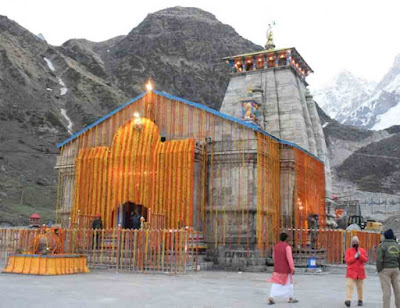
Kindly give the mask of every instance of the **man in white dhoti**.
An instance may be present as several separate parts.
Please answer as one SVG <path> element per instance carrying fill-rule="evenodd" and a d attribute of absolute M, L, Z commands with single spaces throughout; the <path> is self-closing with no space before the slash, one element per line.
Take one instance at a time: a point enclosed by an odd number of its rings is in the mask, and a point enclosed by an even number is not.
<path fill-rule="evenodd" d="M 294 298 L 293 277 L 295 270 L 292 254 L 292 250 L 290 245 L 286 242 L 287 238 L 287 233 L 280 233 L 280 242 L 274 246 L 273 259 L 274 257 L 274 272 L 269 280 L 272 284 L 270 292 L 270 296 L 268 299 L 268 304 L 270 305 L 275 304 L 275 298 L 288 298 L 288 303 L 296 303 L 299 301 Z"/>

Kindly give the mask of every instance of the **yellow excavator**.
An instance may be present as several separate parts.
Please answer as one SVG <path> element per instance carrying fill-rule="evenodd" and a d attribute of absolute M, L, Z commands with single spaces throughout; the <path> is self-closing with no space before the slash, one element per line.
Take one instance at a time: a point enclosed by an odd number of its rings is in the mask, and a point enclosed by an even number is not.
<path fill-rule="evenodd" d="M 353 215 L 348 217 L 347 227 L 351 226 L 352 225 L 358 225 L 362 231 L 363 230 L 370 231 L 380 233 L 382 232 L 382 223 L 376 221 L 369 218 L 366 222 L 362 216 L 357 215 Z"/>
<path fill-rule="evenodd" d="M 365 228 L 365 230 L 372 231 L 380 233 L 384 230 L 382 230 L 383 226 L 382 223 L 378 222 L 374 220 L 367 220 L 367 224 Z"/>

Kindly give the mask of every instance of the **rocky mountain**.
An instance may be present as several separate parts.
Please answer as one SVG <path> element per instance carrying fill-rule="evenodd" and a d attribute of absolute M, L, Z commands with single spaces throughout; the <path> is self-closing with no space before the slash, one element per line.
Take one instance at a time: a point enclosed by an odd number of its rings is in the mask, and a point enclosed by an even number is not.
<path fill-rule="evenodd" d="M 377 85 L 357 77 L 348 72 L 343 72 L 336 77 L 330 86 L 316 90 L 314 94 L 316 100 L 327 114 L 341 123 L 374 130 L 384 129 L 394 125 L 400 125 L 400 55 L 398 55 L 389 71 Z"/>
<path fill-rule="evenodd" d="M 229 70 L 220 59 L 224 56 L 263 49 L 239 36 L 233 28 L 218 21 L 215 16 L 199 9 L 175 7 L 150 14 L 134 29 L 127 35 L 96 43 L 81 39 L 70 40 L 58 47 L 49 45 L 44 39 L 33 34 L 5 16 L 0 16 L 0 225 L 26 223 L 29 215 L 37 211 L 45 220 L 54 219 L 57 173 L 54 167 L 57 153 L 56 144 L 142 91 L 142 86 L 148 78 L 154 79 L 157 89 L 218 108 L 229 80 Z"/>
<path fill-rule="evenodd" d="M 387 214 L 381 214 L 380 219 L 375 215 L 382 210 L 374 209 L 373 205 L 385 203 L 390 208 L 396 211 L 400 211 L 400 183 L 399 179 L 400 171 L 400 126 L 393 126 L 384 130 L 376 131 L 344 125 L 335 120 L 330 118 L 320 107 L 318 110 L 326 139 L 331 167 L 333 188 L 333 192 L 341 198 L 359 200 L 363 206 L 362 211 L 365 216 L 383 221 L 388 218 Z"/>
<path fill-rule="evenodd" d="M 61 46 L 60 51 L 79 62 L 84 64 L 89 71 L 108 80 L 132 97 L 143 91 L 143 85 L 148 78 L 154 80 L 157 89 L 166 91 L 177 96 L 189 98 L 194 101 L 205 104 L 219 110 L 229 79 L 229 69 L 220 59 L 226 56 L 251 51 L 262 50 L 262 48 L 239 36 L 233 28 L 218 21 L 214 15 L 196 8 L 173 7 L 150 14 L 135 28 L 126 36 L 117 38 L 101 43 L 94 43 L 83 40 L 70 40 Z"/>

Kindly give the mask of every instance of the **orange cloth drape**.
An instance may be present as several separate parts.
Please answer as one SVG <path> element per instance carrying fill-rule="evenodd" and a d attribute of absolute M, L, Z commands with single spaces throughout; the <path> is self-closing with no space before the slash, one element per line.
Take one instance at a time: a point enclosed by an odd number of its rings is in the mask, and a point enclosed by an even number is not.
<path fill-rule="evenodd" d="M 80 150 L 76 162 L 75 185 L 75 194 L 72 218 L 72 222 L 76 224 L 78 214 L 89 215 L 101 214 L 105 227 L 111 227 L 115 224 L 111 217 L 112 211 L 127 201 L 135 202 L 151 209 L 154 214 L 163 214 L 167 216 L 167 227 L 174 228 L 185 225 L 193 226 L 193 191 L 194 169 L 194 147 L 195 143 L 193 139 L 174 141 L 161 142 L 157 125 L 149 119 L 142 118 L 130 120 L 117 131 L 111 147 L 96 147 Z"/>

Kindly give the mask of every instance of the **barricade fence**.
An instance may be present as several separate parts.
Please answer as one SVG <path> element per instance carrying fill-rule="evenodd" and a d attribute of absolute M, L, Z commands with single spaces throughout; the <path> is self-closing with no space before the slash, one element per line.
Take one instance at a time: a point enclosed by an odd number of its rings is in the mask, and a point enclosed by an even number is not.
<path fill-rule="evenodd" d="M 87 256 L 87 264 L 89 268 L 102 268 L 140 272 L 155 272 L 184 273 L 189 270 L 197 270 L 199 233 L 190 229 L 135 230 L 127 229 L 104 229 L 100 230 L 86 229 L 58 229 L 57 235 L 60 241 L 59 253 L 82 254 Z M 24 253 L 32 251 L 34 239 L 39 234 L 39 230 L 19 229 L 0 229 L 0 260 L 5 265 L 8 253 Z"/>
<path fill-rule="evenodd" d="M 344 258 L 346 250 L 351 246 L 351 238 L 354 236 L 358 236 L 361 248 L 365 249 L 368 255 L 368 263 L 371 264 L 375 263 L 376 259 L 376 251 L 380 243 L 381 239 L 380 233 L 361 231 L 353 231 L 326 229 L 292 229 L 281 229 L 280 232 L 284 232 L 288 234 L 288 243 L 292 246 L 294 259 L 298 261 L 297 264 L 303 265 L 311 257 L 315 258 L 318 264 L 326 265 L 327 264 L 342 264 L 345 262 Z"/>
<path fill-rule="evenodd" d="M 135 230 L 118 228 L 97 230 L 89 229 L 57 229 L 60 246 L 57 250 L 58 253 L 86 254 L 89 268 L 111 268 L 117 270 L 124 270 L 136 272 L 155 272 L 184 273 L 189 270 L 197 270 L 198 263 L 199 243 L 201 235 L 192 229 L 158 229 Z M 314 257 L 319 265 L 334 264 L 343 264 L 345 252 L 351 245 L 352 236 L 358 236 L 360 240 L 360 246 L 366 250 L 369 258 L 368 263 L 374 263 L 376 259 L 376 252 L 381 237 L 379 233 L 360 231 L 354 231 L 319 229 L 281 229 L 280 232 L 286 232 L 289 236 L 289 243 L 292 247 L 296 265 L 306 265 L 309 258 Z M 8 253 L 22 253 L 32 251 L 34 240 L 40 232 L 38 229 L 7 229 L 0 229 L 0 261 L 5 265 Z"/>

